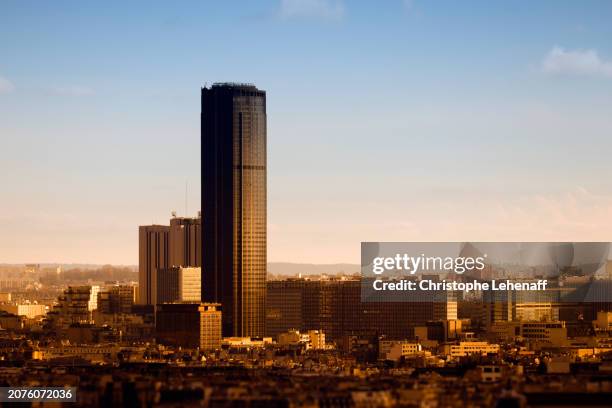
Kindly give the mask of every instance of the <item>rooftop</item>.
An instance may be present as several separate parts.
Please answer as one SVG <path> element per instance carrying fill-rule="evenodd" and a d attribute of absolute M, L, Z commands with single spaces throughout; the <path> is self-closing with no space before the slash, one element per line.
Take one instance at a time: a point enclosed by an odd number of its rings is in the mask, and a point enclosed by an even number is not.
<path fill-rule="evenodd" d="M 224 87 L 233 88 L 244 88 L 257 89 L 255 85 L 251 83 L 228 82 L 217 82 L 212 84 L 212 88 Z"/>

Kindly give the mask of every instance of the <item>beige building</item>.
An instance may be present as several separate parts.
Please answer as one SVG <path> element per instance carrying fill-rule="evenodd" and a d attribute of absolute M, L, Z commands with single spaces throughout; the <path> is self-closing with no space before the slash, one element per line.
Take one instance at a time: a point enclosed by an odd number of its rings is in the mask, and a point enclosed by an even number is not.
<path fill-rule="evenodd" d="M 421 344 L 405 341 L 380 341 L 379 346 L 379 358 L 385 360 L 391 360 L 396 361 L 400 359 L 401 357 L 405 357 L 417 354 L 421 352 L 422 348 Z"/>
<path fill-rule="evenodd" d="M 212 350 L 220 348 L 222 335 L 221 330 L 221 320 L 222 316 L 221 309 L 221 305 L 217 304 L 203 303 L 200 307 L 200 349 L 205 350 Z"/>
<path fill-rule="evenodd" d="M 325 340 L 325 334 L 320 330 L 310 330 L 305 333 L 301 333 L 299 330 L 288 330 L 290 331 L 278 335 L 278 345 L 304 345 L 306 349 L 325 349 L 326 345 Z"/>
<path fill-rule="evenodd" d="M 46 315 L 48 307 L 46 305 L 38 304 L 15 304 L 17 305 L 3 304 L 5 305 L 0 305 L 0 309 L 12 314 L 29 318 L 34 318 L 38 316 L 42 316 Z"/>
<path fill-rule="evenodd" d="M 558 310 L 556 310 L 552 307 L 552 303 L 540 302 L 523 302 L 519 303 L 517 302 L 515 306 L 515 320 L 522 321 L 551 321 L 558 320 Z"/>
<path fill-rule="evenodd" d="M 96 310 L 98 306 L 97 307 L 98 298 L 98 294 L 100 291 L 100 286 L 94 285 L 92 285 L 90 291 L 90 296 L 88 304 L 88 309 L 90 312 Z"/>
<path fill-rule="evenodd" d="M 450 344 L 444 346 L 444 353 L 449 356 L 454 358 L 457 357 L 464 357 L 470 355 L 476 355 L 497 354 L 501 347 L 497 344 L 491 344 L 487 342 L 459 342 L 459 344 Z"/>
<path fill-rule="evenodd" d="M 594 321 L 594 325 L 597 331 L 609 332 L 612 331 L 612 312 L 599 311 L 597 314 L 596 320 Z"/>
<path fill-rule="evenodd" d="M 221 346 L 227 346 L 231 348 L 260 348 L 272 343 L 272 338 L 270 337 L 257 338 L 247 337 L 224 337 L 221 342 Z"/>
<path fill-rule="evenodd" d="M 178 301 L 194 301 L 201 302 L 201 267 L 181 267 L 179 271 L 178 280 Z"/>

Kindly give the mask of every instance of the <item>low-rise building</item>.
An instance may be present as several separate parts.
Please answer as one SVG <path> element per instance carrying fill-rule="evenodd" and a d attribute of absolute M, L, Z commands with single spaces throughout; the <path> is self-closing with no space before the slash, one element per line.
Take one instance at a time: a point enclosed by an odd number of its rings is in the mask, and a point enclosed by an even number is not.
<path fill-rule="evenodd" d="M 307 349 L 325 349 L 326 346 L 325 341 L 325 334 L 320 330 L 310 330 L 305 333 L 302 333 L 298 330 L 293 329 L 278 335 L 278 345 L 303 345 Z"/>
<path fill-rule="evenodd" d="M 487 383 L 497 382 L 502 379 L 503 375 L 502 367 L 498 365 L 486 365 L 478 367 L 481 381 Z"/>
<path fill-rule="evenodd" d="M 499 353 L 500 347 L 498 344 L 491 344 L 487 342 L 481 342 L 476 341 L 472 342 L 459 342 L 459 344 L 449 344 L 444 346 L 444 354 L 453 358 L 458 357 L 463 357 L 476 354 L 477 355 L 495 354 Z"/>
<path fill-rule="evenodd" d="M 596 330 L 596 331 L 609 333 L 612 332 L 612 312 L 606 311 L 600 311 L 597 313 L 597 317 L 593 324 Z"/>
<path fill-rule="evenodd" d="M 511 321 L 509 322 L 497 322 L 490 327 L 489 339 L 496 341 L 504 341 L 517 339 L 524 340 L 534 345 L 547 345 L 560 347 L 566 345 L 568 336 L 565 322 L 561 321 Z"/>
<path fill-rule="evenodd" d="M 99 362 L 108 361 L 116 359 L 118 352 L 122 349 L 116 345 L 92 345 L 90 346 L 73 346 L 51 347 L 39 348 L 33 351 L 32 356 L 33 360 L 49 360 L 70 357 L 79 357 L 94 362 Z"/>
<path fill-rule="evenodd" d="M 201 303 L 197 303 L 166 303 L 157 305 L 156 316 L 156 334 L 159 342 L 165 344 L 189 348 L 200 348 L 205 350 L 218 348 L 221 344 L 221 304 Z"/>
<path fill-rule="evenodd" d="M 379 342 L 379 358 L 385 360 L 391 360 L 398 361 L 401 357 L 405 357 L 417 354 L 421 352 L 422 348 L 421 344 L 405 341 L 383 341 L 385 340 Z"/>
<path fill-rule="evenodd" d="M 4 311 L 0 311 L 0 329 L 9 330 L 18 330 L 24 328 L 24 317 L 20 316 Z"/>
<path fill-rule="evenodd" d="M 259 348 L 272 343 L 272 338 L 270 337 L 257 338 L 247 337 L 226 337 L 222 339 L 221 344 L 223 346 L 231 348 Z"/>
<path fill-rule="evenodd" d="M 33 318 L 46 315 L 48 307 L 46 305 L 38 304 L 29 304 L 0 304 L 0 309 L 13 314 L 29 318 Z"/>

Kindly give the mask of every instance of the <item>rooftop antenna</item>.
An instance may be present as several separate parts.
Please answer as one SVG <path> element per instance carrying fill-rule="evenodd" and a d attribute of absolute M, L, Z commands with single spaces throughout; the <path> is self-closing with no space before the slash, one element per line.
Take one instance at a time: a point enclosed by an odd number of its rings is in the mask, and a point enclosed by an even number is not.
<path fill-rule="evenodd" d="M 188 182 L 186 179 L 185 184 L 185 217 L 188 217 Z"/>

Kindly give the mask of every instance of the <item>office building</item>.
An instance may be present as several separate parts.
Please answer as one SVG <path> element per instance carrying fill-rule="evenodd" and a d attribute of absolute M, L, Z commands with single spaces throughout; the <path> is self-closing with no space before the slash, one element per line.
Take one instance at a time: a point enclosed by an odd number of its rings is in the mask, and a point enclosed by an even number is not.
<path fill-rule="evenodd" d="M 510 322 L 499 322 L 492 326 L 490 331 L 487 337 L 495 341 L 505 341 L 519 339 L 531 346 L 541 342 L 544 346 L 551 346 L 560 347 L 566 345 L 568 340 L 568 334 L 565 322 L 561 321 L 547 321 L 543 322 L 533 321 L 514 321 Z"/>
<path fill-rule="evenodd" d="M 200 348 L 203 350 L 213 350 L 219 348 L 221 344 L 222 334 L 222 319 L 221 304 L 210 304 L 204 303 L 200 305 Z"/>
<path fill-rule="evenodd" d="M 179 300 L 179 281 L 180 267 L 171 267 L 169 268 L 160 270 L 156 277 L 157 280 L 156 285 L 157 290 L 156 299 L 156 304 L 169 303 L 175 302 Z"/>
<path fill-rule="evenodd" d="M 129 285 L 114 285 L 98 293 L 98 305 L 97 309 L 100 313 L 109 314 L 130 314 L 135 301 L 135 295 L 136 287 Z"/>
<path fill-rule="evenodd" d="M 344 336 L 355 334 L 373 334 L 384 335 L 391 339 L 404 339 L 413 335 L 415 326 L 423 325 L 427 322 L 441 316 L 456 315 L 456 302 L 449 296 L 446 305 L 442 302 L 389 302 L 385 301 L 375 302 L 361 302 L 361 281 L 357 279 L 339 279 L 317 280 L 294 279 L 285 281 L 271 281 L 267 283 L 266 326 L 268 336 L 275 337 L 291 329 L 303 331 L 312 330 L 322 330 L 330 340 L 337 341 Z"/>
<path fill-rule="evenodd" d="M 139 291 L 137 295 L 139 304 L 152 305 L 166 301 L 176 300 L 176 297 L 161 299 L 157 299 L 158 292 L 166 290 L 158 287 L 158 283 L 173 279 L 173 276 L 162 276 L 167 273 L 172 274 L 171 268 L 186 267 L 200 267 L 202 260 L 201 227 L 201 215 L 195 218 L 185 217 L 176 217 L 173 212 L 169 225 L 160 225 L 140 226 L 139 231 Z"/>
<path fill-rule="evenodd" d="M 204 301 L 223 304 L 223 336 L 263 336 L 265 329 L 265 313 L 267 245 L 266 178 L 266 93 L 252 85 L 238 84 L 217 84 L 202 89 L 201 98 L 202 209 L 204 216 L 202 220 L 203 241 L 202 262 L 202 297 Z"/>
<path fill-rule="evenodd" d="M 267 282 L 266 315 L 266 335 L 276 339 L 281 333 L 285 333 L 290 329 L 304 329 L 303 311 L 304 307 L 303 297 L 305 284 L 303 280 L 285 280 L 271 281 Z"/>
<path fill-rule="evenodd" d="M 497 354 L 500 350 L 500 346 L 497 344 L 491 344 L 487 342 L 460 342 L 457 344 L 449 344 L 444 346 L 444 354 L 452 358 L 463 357 L 470 355 L 478 355 Z"/>
<path fill-rule="evenodd" d="M 47 313 L 47 306 L 43 304 L 33 304 L 27 303 L 25 304 L 0 304 L 0 309 L 9 313 L 19 316 L 24 316 L 28 318 L 33 318 L 43 316 Z"/>
<path fill-rule="evenodd" d="M 391 360 L 396 361 L 403 357 L 407 357 L 422 352 L 422 348 L 421 344 L 411 342 L 404 340 L 402 341 L 380 341 L 379 346 L 379 358 L 385 360 Z"/>
<path fill-rule="evenodd" d="M 47 313 L 46 319 L 49 326 L 58 329 L 64 329 L 73 324 L 88 324 L 92 322 L 91 298 L 92 286 L 69 286 L 58 298 L 58 304 L 53 306 L 53 310 Z"/>
<path fill-rule="evenodd" d="M 462 320 L 437 320 L 435 321 L 428 322 L 424 325 L 415 327 L 414 332 L 414 337 L 424 344 L 431 344 L 442 343 L 457 340 L 461 337 L 462 331 Z"/>
<path fill-rule="evenodd" d="M 178 300 L 184 302 L 201 302 L 201 267 L 190 267 L 188 268 L 182 267 L 179 269 L 178 282 Z"/>
<path fill-rule="evenodd" d="M 204 350 L 215 349 L 219 347 L 221 343 L 221 309 L 219 304 L 205 304 L 199 303 L 171 303 L 161 304 L 157 306 L 156 315 L 156 331 L 158 342 L 165 344 L 189 348 L 199 348 Z"/>
<path fill-rule="evenodd" d="M 183 267 L 173 267 L 160 271 L 157 276 L 157 303 L 184 302 L 201 302 L 201 268 L 191 267 L 187 268 Z"/>
<path fill-rule="evenodd" d="M 157 275 L 159 270 L 165 269 L 169 269 L 169 233 L 170 227 L 161 225 L 139 226 L 139 300 L 140 304 L 153 305 L 157 304 Z"/>
<path fill-rule="evenodd" d="M 177 217 L 171 218 L 169 229 L 169 265 L 176 267 L 200 267 L 202 262 L 201 221 L 201 214 L 197 218 Z"/>

